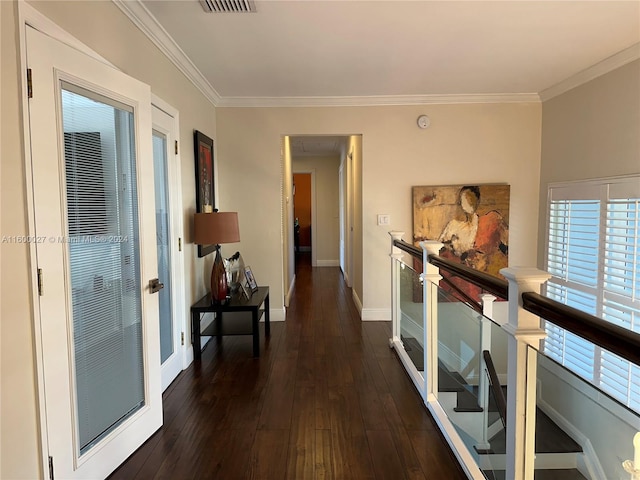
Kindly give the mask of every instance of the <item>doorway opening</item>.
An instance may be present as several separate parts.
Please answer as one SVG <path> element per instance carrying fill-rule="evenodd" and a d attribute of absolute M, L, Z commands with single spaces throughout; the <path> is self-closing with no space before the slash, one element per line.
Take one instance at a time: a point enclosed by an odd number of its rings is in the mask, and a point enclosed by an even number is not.
<path fill-rule="evenodd" d="M 285 298 L 284 302 L 287 307 L 295 282 L 297 264 L 305 260 L 313 267 L 339 267 L 344 275 L 347 285 L 351 286 L 353 264 L 354 234 L 354 225 L 355 217 L 359 212 L 360 172 L 359 167 L 362 135 L 282 135 L 283 195 L 282 199 L 283 217 L 283 265 Z"/>
<path fill-rule="evenodd" d="M 293 180 L 294 218 L 294 239 L 295 261 L 297 267 L 300 262 L 311 265 L 311 255 L 313 246 L 312 242 L 313 220 L 315 210 L 313 210 L 312 201 L 315 184 L 315 176 L 313 171 L 309 173 L 293 173 Z"/>

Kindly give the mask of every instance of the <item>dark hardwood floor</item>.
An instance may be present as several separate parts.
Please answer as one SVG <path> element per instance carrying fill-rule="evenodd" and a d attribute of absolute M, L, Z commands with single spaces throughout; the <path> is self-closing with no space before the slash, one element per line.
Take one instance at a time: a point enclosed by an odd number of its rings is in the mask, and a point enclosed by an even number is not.
<path fill-rule="evenodd" d="M 111 475 L 110 479 L 263 479 L 268 480 L 341 479 L 418 479 L 453 480 L 466 478 L 393 351 L 389 348 L 390 322 L 361 322 L 338 267 L 310 268 L 308 255 L 300 254 L 297 259 L 295 292 L 285 322 L 272 322 L 270 339 L 261 338 L 261 357 L 252 359 L 252 337 L 226 337 L 219 343 L 213 339 L 203 352 L 202 360 L 181 373 L 164 394 L 164 426 Z"/>

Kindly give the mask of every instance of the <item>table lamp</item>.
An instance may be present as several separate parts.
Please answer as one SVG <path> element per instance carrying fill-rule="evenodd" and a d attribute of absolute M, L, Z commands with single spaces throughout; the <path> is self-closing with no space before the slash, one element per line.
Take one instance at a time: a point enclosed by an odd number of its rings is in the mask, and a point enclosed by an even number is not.
<path fill-rule="evenodd" d="M 220 244 L 240 242 L 237 212 L 218 212 L 216 208 L 213 213 L 195 213 L 194 220 L 194 243 L 201 245 L 215 245 L 216 253 L 211 275 L 211 294 L 212 302 L 217 303 L 222 303 L 226 301 L 228 294 L 227 278 L 220 251 Z"/>

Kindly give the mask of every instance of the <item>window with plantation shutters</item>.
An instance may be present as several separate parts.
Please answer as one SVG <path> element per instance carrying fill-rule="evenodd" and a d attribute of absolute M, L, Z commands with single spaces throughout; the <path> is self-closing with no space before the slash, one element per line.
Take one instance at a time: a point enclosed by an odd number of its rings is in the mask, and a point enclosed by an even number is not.
<path fill-rule="evenodd" d="M 548 202 L 548 228 L 546 258 L 546 269 L 553 275 L 546 287 L 546 296 L 615 324 L 640 333 L 640 282 L 638 277 L 640 269 L 640 175 L 617 178 L 549 185 Z M 610 395 L 636 411 L 640 411 L 640 367 L 618 357 L 551 323 L 546 321 L 547 338 L 544 347 L 547 355 L 591 382 Z"/>

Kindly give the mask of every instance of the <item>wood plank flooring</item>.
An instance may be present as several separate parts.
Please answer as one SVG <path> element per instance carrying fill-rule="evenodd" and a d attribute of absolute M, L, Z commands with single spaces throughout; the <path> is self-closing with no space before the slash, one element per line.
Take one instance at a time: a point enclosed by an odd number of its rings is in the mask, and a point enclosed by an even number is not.
<path fill-rule="evenodd" d="M 411 479 L 455 480 L 466 478 L 393 351 L 388 346 L 390 322 L 362 322 L 338 267 L 311 268 L 307 254 L 297 256 L 295 292 L 285 322 L 272 322 L 270 338 L 261 337 L 261 356 L 253 359 L 251 337 L 224 337 L 221 342 L 212 341 L 203 352 L 202 359 L 181 373 L 164 394 L 164 426 L 109 477 L 114 480 L 179 479 L 262 479 L 267 480 L 346 479 Z"/>

